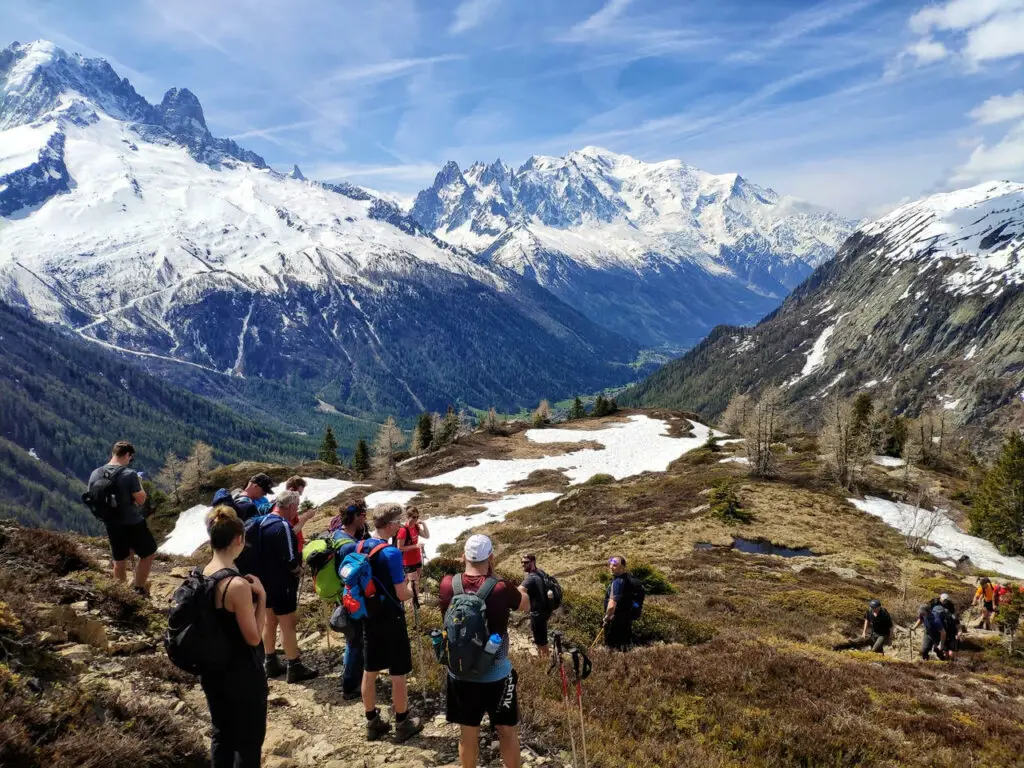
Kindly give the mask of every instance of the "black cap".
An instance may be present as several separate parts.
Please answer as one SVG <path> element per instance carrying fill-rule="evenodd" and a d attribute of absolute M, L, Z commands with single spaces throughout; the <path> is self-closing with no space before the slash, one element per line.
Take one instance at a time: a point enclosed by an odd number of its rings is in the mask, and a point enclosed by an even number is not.
<path fill-rule="evenodd" d="M 873 599 L 869 601 L 869 606 L 872 610 L 881 608 L 881 602 L 877 599 Z"/>
<path fill-rule="evenodd" d="M 266 493 L 270 493 L 273 487 L 273 482 L 267 474 L 263 473 L 258 473 L 250 478 L 249 483 L 257 485 Z"/>

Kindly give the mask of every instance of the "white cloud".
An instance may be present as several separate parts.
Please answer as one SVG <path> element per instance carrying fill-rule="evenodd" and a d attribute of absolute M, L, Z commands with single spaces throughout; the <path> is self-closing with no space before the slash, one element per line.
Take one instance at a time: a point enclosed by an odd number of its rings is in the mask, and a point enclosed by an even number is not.
<path fill-rule="evenodd" d="M 922 64 L 930 64 L 941 60 L 947 57 L 949 53 L 945 46 L 941 43 L 929 38 L 925 38 L 910 46 L 906 50 L 907 53 L 914 57 L 917 63 Z"/>
<path fill-rule="evenodd" d="M 1024 89 L 1008 96 L 993 96 L 970 112 L 970 116 L 978 123 L 984 125 L 996 124 L 1024 117 Z"/>
<path fill-rule="evenodd" d="M 485 22 L 490 14 L 497 8 L 501 0 L 464 0 L 455 10 L 453 22 L 449 30 L 449 34 L 454 35 L 462 34 L 479 26 Z"/>
<path fill-rule="evenodd" d="M 994 17 L 982 25 L 970 31 L 965 49 L 966 55 L 975 62 L 1012 57 L 1024 53 L 1024 1 L 1021 10 L 1015 13 L 1004 13 Z"/>
<path fill-rule="evenodd" d="M 952 180 L 954 184 L 966 185 L 996 179 L 1024 180 L 1024 120 L 1013 126 L 1005 136 L 990 147 L 983 143 L 976 147 L 965 164 L 957 168 Z"/>
<path fill-rule="evenodd" d="M 585 20 L 573 26 L 566 39 L 584 41 L 605 31 L 619 18 L 633 0 L 607 0 L 604 6 Z"/>
<path fill-rule="evenodd" d="M 946 3 L 926 8 L 915 14 L 910 20 L 911 29 L 920 34 L 926 34 L 933 29 L 946 30 L 964 30 L 973 28 L 997 14 L 1006 11 L 1016 10 L 1024 7 L 1022 0 L 951 0 Z"/>
<path fill-rule="evenodd" d="M 373 165 L 338 163 L 330 163 L 311 166 L 306 172 L 307 177 L 331 181 L 335 180 L 353 178 L 369 178 L 386 179 L 392 182 L 415 182 L 419 183 L 432 181 L 440 167 L 433 163 L 419 163 L 392 165 Z"/>

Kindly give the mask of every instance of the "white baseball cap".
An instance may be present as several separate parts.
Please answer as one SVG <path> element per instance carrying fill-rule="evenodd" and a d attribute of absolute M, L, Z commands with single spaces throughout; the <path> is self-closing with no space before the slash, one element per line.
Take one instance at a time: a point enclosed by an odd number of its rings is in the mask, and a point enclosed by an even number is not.
<path fill-rule="evenodd" d="M 464 553 L 467 561 L 475 563 L 487 560 L 493 552 L 493 546 L 489 537 L 482 534 L 473 534 L 466 542 L 464 549 Z"/>

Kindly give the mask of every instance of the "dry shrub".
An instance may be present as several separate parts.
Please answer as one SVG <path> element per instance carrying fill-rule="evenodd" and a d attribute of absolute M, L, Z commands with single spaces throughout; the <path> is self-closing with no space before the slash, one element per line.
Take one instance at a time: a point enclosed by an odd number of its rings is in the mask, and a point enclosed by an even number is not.
<path fill-rule="evenodd" d="M 63 576 L 69 573 L 94 568 L 93 564 L 75 541 L 68 535 L 40 529 L 27 529 L 11 524 L 5 524 L 0 530 L 0 550 L 17 558 L 43 567 L 57 576 Z"/>
<path fill-rule="evenodd" d="M 641 618 L 633 624 L 634 640 L 639 644 L 662 642 L 690 645 L 708 642 L 715 632 L 710 625 L 688 619 L 673 611 L 656 604 L 647 599 Z M 600 628 L 604 613 L 603 598 L 586 595 L 566 589 L 563 598 L 563 608 L 553 615 L 551 627 L 564 634 L 568 643 L 588 648 L 593 642 Z"/>
<path fill-rule="evenodd" d="M 123 663 L 126 669 L 133 670 L 144 676 L 161 681 L 165 681 L 178 685 L 193 685 L 199 681 L 196 677 L 182 670 L 170 662 L 166 655 L 162 651 L 149 654 L 138 654 L 125 658 Z"/>
<path fill-rule="evenodd" d="M 424 566 L 422 573 L 424 578 L 432 579 L 438 582 L 446 575 L 453 575 L 463 571 L 463 564 L 460 558 L 439 556 L 430 559 Z"/>
<path fill-rule="evenodd" d="M 166 616 L 155 609 L 148 599 L 138 594 L 126 584 L 115 581 L 106 575 L 96 572 L 80 572 L 72 575 L 67 582 L 60 583 L 57 587 L 63 589 L 67 597 L 76 600 L 85 599 L 113 622 L 131 628 L 146 631 L 154 635 L 162 633 L 166 622 Z"/>

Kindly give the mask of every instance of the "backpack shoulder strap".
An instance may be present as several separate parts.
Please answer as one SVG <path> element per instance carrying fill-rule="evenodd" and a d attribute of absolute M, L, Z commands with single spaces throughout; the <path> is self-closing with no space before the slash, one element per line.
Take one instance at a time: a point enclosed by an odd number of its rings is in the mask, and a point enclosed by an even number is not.
<path fill-rule="evenodd" d="M 452 579 L 453 595 L 459 595 L 464 594 L 464 590 L 462 580 L 462 574 L 455 574 Z"/>
<path fill-rule="evenodd" d="M 377 553 L 391 545 L 387 542 L 383 542 L 375 547 L 368 553 L 367 558 L 372 559 Z"/>
<path fill-rule="evenodd" d="M 360 540 L 357 545 L 356 549 L 356 553 L 362 554 L 364 548 L 365 540 Z"/>
<path fill-rule="evenodd" d="M 494 589 L 499 583 L 497 579 L 490 575 L 485 581 L 476 594 L 480 599 L 486 601 Z"/>

